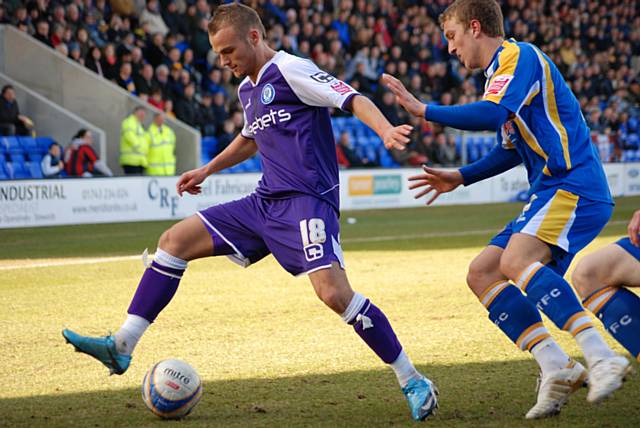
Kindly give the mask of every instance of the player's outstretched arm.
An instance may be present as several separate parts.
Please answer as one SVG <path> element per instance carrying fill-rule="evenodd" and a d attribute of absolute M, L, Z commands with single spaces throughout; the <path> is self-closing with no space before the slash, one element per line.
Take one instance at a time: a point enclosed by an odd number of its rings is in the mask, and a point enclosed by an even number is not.
<path fill-rule="evenodd" d="M 412 182 L 409 187 L 411 190 L 425 187 L 413 197 L 417 199 L 434 192 L 426 204 L 429 205 L 435 201 L 440 194 L 452 191 L 464 182 L 462 174 L 457 170 L 450 170 L 431 168 L 423 165 L 424 173 L 410 177 L 408 181 Z"/>
<path fill-rule="evenodd" d="M 637 210 L 633 215 L 631 220 L 628 226 L 628 234 L 631 241 L 634 246 L 640 247 L 640 241 L 639 237 L 640 231 L 640 210 Z"/>
<path fill-rule="evenodd" d="M 399 80 L 385 73 L 382 78 L 382 82 L 394 93 L 397 102 L 410 113 L 418 117 L 422 117 L 429 121 L 436 122 L 446 126 L 462 130 L 477 131 L 497 131 L 507 120 L 511 113 L 507 108 L 491 101 L 484 100 L 463 105 L 444 106 L 423 104 L 411 94 L 407 90 Z"/>
<path fill-rule="evenodd" d="M 414 189 L 423 187 L 425 188 L 415 195 L 416 199 L 426 195 L 433 191 L 434 195 L 428 200 L 427 205 L 429 205 L 442 193 L 450 192 L 462 184 L 466 186 L 493 176 L 498 175 L 522 163 L 522 159 L 515 149 L 504 149 L 500 144 L 496 144 L 490 152 L 482 158 L 471 164 L 465 166 L 456 171 L 431 168 L 423 166 L 425 173 L 410 177 L 409 180 L 413 182 L 409 188 Z"/>
<path fill-rule="evenodd" d="M 201 193 L 201 188 L 200 184 L 210 175 L 237 164 L 253 156 L 257 151 L 257 146 L 254 140 L 243 136 L 240 133 L 225 149 L 207 164 L 199 168 L 185 172 L 181 176 L 176 185 L 177 192 L 181 197 L 184 192 L 194 195 Z"/>
<path fill-rule="evenodd" d="M 500 174 L 522 163 L 522 159 L 516 149 L 504 149 L 501 144 L 496 144 L 487 154 L 475 162 L 464 166 L 459 170 L 463 178 L 463 184 L 467 186 L 477 182 Z"/>
<path fill-rule="evenodd" d="M 410 142 L 409 136 L 413 128 L 409 125 L 392 126 L 386 118 L 373 102 L 364 96 L 360 95 L 355 95 L 351 101 L 351 112 L 360 120 L 376 132 L 379 137 L 383 140 L 384 144 L 387 149 L 395 148 L 400 150 L 404 150 L 406 145 Z"/>
<path fill-rule="evenodd" d="M 424 117 L 427 105 L 421 102 L 407 90 L 401 81 L 391 75 L 383 74 L 381 80 L 384 85 L 393 92 L 396 97 L 396 102 L 402 106 L 408 112 L 414 116 L 420 117 Z"/>

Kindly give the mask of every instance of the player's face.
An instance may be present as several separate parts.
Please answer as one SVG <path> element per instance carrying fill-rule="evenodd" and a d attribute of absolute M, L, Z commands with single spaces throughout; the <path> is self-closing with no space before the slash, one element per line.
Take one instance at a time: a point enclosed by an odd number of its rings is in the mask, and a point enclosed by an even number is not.
<path fill-rule="evenodd" d="M 451 55 L 456 55 L 462 64 L 469 69 L 473 69 L 481 67 L 479 63 L 479 50 L 471 29 L 464 26 L 455 18 L 451 18 L 444 22 L 443 30 L 448 43 L 448 50 Z"/>
<path fill-rule="evenodd" d="M 219 56 L 221 66 L 229 68 L 236 77 L 242 77 L 254 74 L 256 65 L 255 52 L 255 45 L 250 42 L 249 37 L 237 34 L 234 28 L 230 26 L 224 26 L 214 35 L 209 34 L 209 39 L 213 49 Z"/>

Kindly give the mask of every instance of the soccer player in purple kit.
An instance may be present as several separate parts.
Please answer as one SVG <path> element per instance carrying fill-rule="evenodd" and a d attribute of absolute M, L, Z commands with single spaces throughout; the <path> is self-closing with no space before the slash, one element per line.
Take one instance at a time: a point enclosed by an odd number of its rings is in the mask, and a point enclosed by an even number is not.
<path fill-rule="evenodd" d="M 209 26 L 210 42 L 222 65 L 231 69 L 236 77 L 245 77 L 239 87 L 239 98 L 244 110 L 245 125 L 241 132 L 224 151 L 203 167 L 184 173 L 177 183 L 177 192 L 195 195 L 201 192 L 200 184 L 210 175 L 243 161 L 259 151 L 262 158 L 263 176 L 255 192 L 248 197 L 225 204 L 213 206 L 177 223 L 161 235 L 153 262 L 144 273 L 129 308 L 125 322 L 114 335 L 103 337 L 87 337 L 65 329 L 62 336 L 78 350 L 97 358 L 115 374 L 123 374 L 130 364 L 132 351 L 144 332 L 173 297 L 189 261 L 202 257 L 226 255 L 233 261 L 245 267 L 272 253 L 278 262 L 293 275 L 308 275 L 318 297 L 347 323 L 379 357 L 394 370 L 415 420 L 424 420 L 437 409 L 437 391 L 433 383 L 417 371 L 402 348 L 384 313 L 367 298 L 352 290 L 346 275 L 339 239 L 339 177 L 335 146 L 328 107 L 336 107 L 351 111 L 382 138 L 386 147 L 404 148 L 411 130 L 409 125 L 393 127 L 369 99 L 359 94 L 347 84 L 322 71 L 312 62 L 269 47 L 265 41 L 265 30 L 258 14 L 252 9 L 237 2 L 217 7 Z"/>

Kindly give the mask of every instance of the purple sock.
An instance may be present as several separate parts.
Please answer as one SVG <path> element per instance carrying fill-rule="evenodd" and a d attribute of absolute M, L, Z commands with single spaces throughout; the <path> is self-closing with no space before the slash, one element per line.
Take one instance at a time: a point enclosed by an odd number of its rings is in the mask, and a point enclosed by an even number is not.
<path fill-rule="evenodd" d="M 356 293 L 351 303 L 343 315 L 343 319 L 353 326 L 356 332 L 365 342 L 385 363 L 390 364 L 396 360 L 403 349 L 397 338 L 388 320 L 382 311 L 368 300 L 361 295 Z"/>
<path fill-rule="evenodd" d="M 141 279 L 127 312 L 133 315 L 137 315 L 151 322 L 153 322 L 157 316 L 173 297 L 176 292 L 184 270 L 170 268 L 159 264 L 154 260 L 149 268 L 147 268 Z"/>

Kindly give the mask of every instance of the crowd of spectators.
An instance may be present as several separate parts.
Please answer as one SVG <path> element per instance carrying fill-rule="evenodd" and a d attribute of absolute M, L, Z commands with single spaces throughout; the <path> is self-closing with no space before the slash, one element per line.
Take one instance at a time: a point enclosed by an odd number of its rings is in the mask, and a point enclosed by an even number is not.
<path fill-rule="evenodd" d="M 205 0 L 72 0 L 32 0 L 25 2 L 10 0 L 0 6 L 0 23 L 11 23 L 39 40 L 175 117 L 199 129 L 203 135 L 220 137 L 222 150 L 232 130 L 239 131 L 243 121 L 235 89 L 238 83 L 229 70 L 221 69 L 208 43 L 207 22 L 216 3 Z M 482 72 L 470 73 L 448 54 L 445 40 L 437 24 L 437 18 L 450 2 L 446 0 L 381 0 L 374 2 L 363 0 L 251 0 L 246 3 L 258 10 L 268 31 L 268 41 L 272 47 L 314 60 L 318 65 L 372 98 L 393 124 L 410 123 L 415 127 L 408 153 L 391 153 L 402 166 L 422 163 L 452 165 L 459 161 L 451 131 L 408 116 L 377 81 L 383 72 L 396 76 L 417 96 L 425 102 L 444 104 L 464 104 L 482 98 L 484 79 Z M 618 161 L 625 150 L 638 150 L 640 126 L 640 16 L 638 3 L 633 0 L 503 0 L 502 5 L 507 36 L 536 44 L 553 59 L 576 94 L 604 161 Z M 366 159 L 366 163 L 375 164 L 376 159 Z M 334 115 L 348 114 L 337 110 Z"/>

